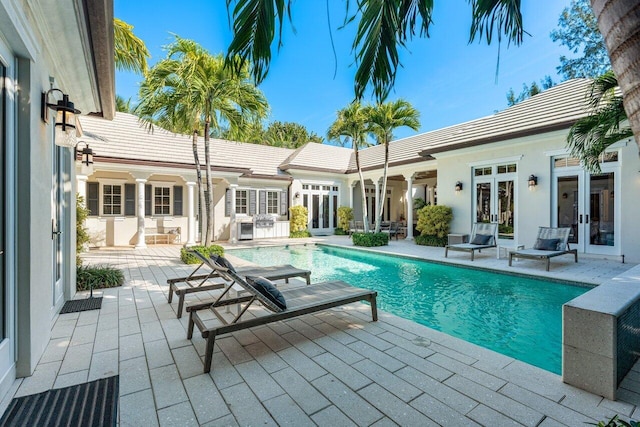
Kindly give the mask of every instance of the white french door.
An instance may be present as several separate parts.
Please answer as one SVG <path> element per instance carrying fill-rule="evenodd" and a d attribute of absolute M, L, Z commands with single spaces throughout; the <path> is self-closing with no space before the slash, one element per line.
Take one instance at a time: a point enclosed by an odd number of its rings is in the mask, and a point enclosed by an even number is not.
<path fill-rule="evenodd" d="M 64 239 L 65 237 L 62 232 L 64 211 L 63 206 L 63 190 L 64 186 L 63 171 L 63 156 L 61 152 L 65 148 L 54 145 L 53 150 L 53 168 L 52 199 L 52 219 L 51 223 L 53 263 L 52 268 L 53 273 L 52 294 L 52 307 L 51 311 L 52 317 L 63 302 L 64 292 L 63 285 Z"/>
<path fill-rule="evenodd" d="M 303 187 L 303 204 L 308 210 L 308 226 L 311 233 L 316 234 L 332 234 L 337 226 L 338 187 L 329 185 L 315 185 L 305 184 Z"/>
<path fill-rule="evenodd" d="M 516 204 L 515 183 L 515 177 L 509 177 L 505 176 L 493 177 L 481 176 L 474 179 L 474 221 L 480 223 L 498 223 L 498 243 L 506 243 L 516 240 L 515 211 Z"/>
<path fill-rule="evenodd" d="M 569 167 L 555 170 L 555 182 L 553 198 L 554 202 L 554 225 L 560 227 L 571 227 L 569 243 L 580 252 L 585 253 L 619 255 L 620 251 L 620 215 L 619 191 L 619 174 L 617 166 L 613 166 L 603 163 L 601 173 L 591 174 L 578 167 Z"/>

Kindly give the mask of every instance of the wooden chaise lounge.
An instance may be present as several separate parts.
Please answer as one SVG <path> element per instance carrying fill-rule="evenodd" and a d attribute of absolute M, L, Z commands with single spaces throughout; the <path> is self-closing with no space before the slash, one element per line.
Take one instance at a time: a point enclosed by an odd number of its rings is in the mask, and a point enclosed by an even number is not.
<path fill-rule="evenodd" d="M 169 279 L 167 281 L 169 287 L 168 302 L 171 304 L 174 292 L 178 297 L 177 318 L 181 318 L 184 306 L 185 296 L 191 293 L 221 289 L 225 287 L 225 283 L 219 282 L 212 282 L 209 280 L 220 277 L 211 259 L 194 250 L 188 252 L 198 258 L 202 262 L 189 276 Z M 280 280 L 284 279 L 285 283 L 289 283 L 289 279 L 297 277 L 304 278 L 308 286 L 311 281 L 311 273 L 309 270 L 299 269 L 288 264 L 264 267 L 249 267 L 237 269 L 238 274 L 242 276 L 261 276 L 271 280 Z M 208 267 L 211 271 L 207 274 L 195 274 L 204 266 Z"/>
<path fill-rule="evenodd" d="M 571 249 L 568 242 L 571 230 L 570 228 L 539 227 L 537 239 L 532 249 L 523 249 L 509 253 L 509 266 L 512 266 L 512 262 L 513 258 L 537 259 L 546 260 L 546 271 L 550 270 L 550 259 L 554 257 L 573 253 L 576 264 L 578 261 L 577 249 Z"/>
<path fill-rule="evenodd" d="M 194 327 L 198 328 L 202 336 L 206 341 L 206 348 L 204 366 L 204 373 L 210 372 L 215 342 L 217 336 L 253 327 L 308 314 L 359 301 L 367 301 L 371 304 L 372 320 L 377 322 L 377 307 L 376 302 L 377 292 L 354 287 L 342 281 L 331 281 L 285 290 L 280 293 L 286 302 L 286 308 L 280 311 L 260 312 L 254 317 L 246 317 L 247 310 L 254 302 L 259 301 L 268 309 L 273 310 L 271 302 L 242 278 L 231 271 L 223 268 L 220 274 L 228 280 L 228 286 L 219 298 L 195 303 L 188 303 L 186 309 L 189 314 L 188 339 L 193 337 Z M 239 312 L 231 321 L 227 321 L 217 310 L 222 307 L 226 307 L 233 304 L 240 304 Z M 225 295 L 235 283 L 240 285 L 247 294 L 233 298 L 229 298 Z"/>

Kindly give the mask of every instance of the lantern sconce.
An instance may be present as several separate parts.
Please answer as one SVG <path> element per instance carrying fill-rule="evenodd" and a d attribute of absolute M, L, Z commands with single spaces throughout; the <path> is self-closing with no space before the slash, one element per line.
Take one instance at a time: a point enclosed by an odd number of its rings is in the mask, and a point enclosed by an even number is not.
<path fill-rule="evenodd" d="M 455 185 L 455 190 L 456 194 L 458 194 L 462 191 L 463 187 L 463 183 L 461 181 L 457 181 Z"/>
<path fill-rule="evenodd" d="M 530 191 L 533 191 L 537 185 L 538 179 L 536 175 L 531 174 L 528 179 L 528 187 Z"/>
<path fill-rule="evenodd" d="M 296 192 L 294 195 L 295 200 L 296 199 L 299 199 L 300 197 L 300 192 Z"/>
<path fill-rule="evenodd" d="M 48 109 L 56 110 L 55 123 L 55 144 L 60 146 L 72 148 L 76 146 L 78 128 L 76 124 L 76 115 L 82 113 L 74 107 L 74 103 L 69 100 L 68 94 L 63 93 L 60 89 L 52 88 L 42 94 L 41 115 L 43 122 L 48 123 L 49 119 L 49 114 Z M 62 99 L 54 103 L 49 103 L 49 96 L 56 92 L 62 94 Z"/>
<path fill-rule="evenodd" d="M 82 173 L 86 175 L 90 175 L 93 171 L 94 155 L 93 150 L 90 148 L 88 142 L 80 141 L 74 148 L 74 159 L 78 160 L 78 151 L 82 157 L 80 157 L 82 168 Z M 85 144 L 85 147 L 81 151 L 77 148 L 81 144 Z"/>

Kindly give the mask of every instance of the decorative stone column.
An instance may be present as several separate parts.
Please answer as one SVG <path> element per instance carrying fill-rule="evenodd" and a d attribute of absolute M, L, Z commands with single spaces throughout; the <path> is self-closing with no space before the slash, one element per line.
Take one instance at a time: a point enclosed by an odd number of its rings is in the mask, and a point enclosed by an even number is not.
<path fill-rule="evenodd" d="M 230 194 L 231 200 L 230 225 L 230 241 L 233 245 L 238 242 L 237 230 L 236 215 L 236 194 L 237 184 L 231 184 L 230 186 L 231 192 L 231 196 Z"/>
<path fill-rule="evenodd" d="M 414 174 L 405 177 L 407 184 L 406 202 L 407 206 L 407 221 L 406 240 L 413 240 L 413 188 L 413 184 Z"/>
<path fill-rule="evenodd" d="M 84 201 L 86 206 L 87 199 L 86 198 L 88 176 L 84 175 L 78 175 L 76 176 L 77 182 L 77 190 L 78 194 L 82 197 Z"/>
<path fill-rule="evenodd" d="M 186 245 L 191 246 L 195 245 L 196 228 L 195 217 L 195 200 L 194 196 L 196 183 L 194 182 L 187 182 L 187 215 L 188 219 L 187 236 L 187 240 Z"/>
<path fill-rule="evenodd" d="M 137 219 L 138 237 L 137 242 L 135 246 L 136 249 L 146 248 L 145 229 L 145 185 L 147 181 L 146 179 L 136 179 L 137 187 Z"/>

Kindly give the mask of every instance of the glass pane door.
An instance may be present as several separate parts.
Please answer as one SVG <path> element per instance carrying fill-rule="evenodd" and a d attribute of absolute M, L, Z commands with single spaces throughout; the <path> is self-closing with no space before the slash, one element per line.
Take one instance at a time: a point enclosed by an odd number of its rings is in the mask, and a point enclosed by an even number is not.
<path fill-rule="evenodd" d="M 571 227 L 570 236 L 568 242 L 574 244 L 579 244 L 579 179 L 578 175 L 570 175 L 568 176 L 561 176 L 557 178 L 557 193 L 556 197 L 557 207 L 557 227 Z"/>
<path fill-rule="evenodd" d="M 492 202 L 492 182 L 476 182 L 476 208 L 475 221 L 479 223 L 489 223 L 493 221 Z"/>
<path fill-rule="evenodd" d="M 506 181 L 498 181 L 497 220 L 498 224 L 498 238 L 506 240 L 514 240 L 515 197 L 514 190 L 514 180 L 508 180 Z"/>
<path fill-rule="evenodd" d="M 615 246 L 615 206 L 614 173 L 612 172 L 589 176 L 589 217 L 585 219 L 589 226 L 589 245 L 596 246 Z"/>

